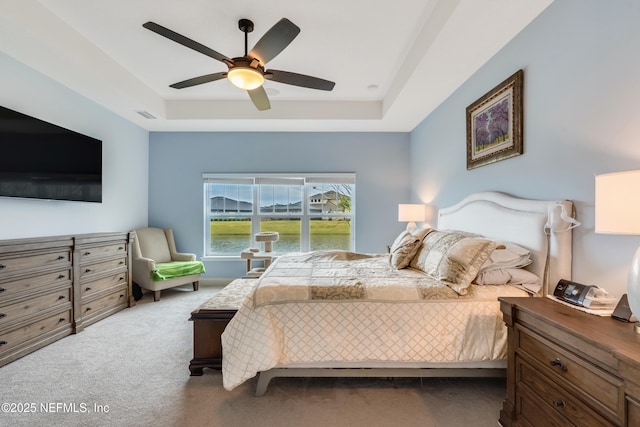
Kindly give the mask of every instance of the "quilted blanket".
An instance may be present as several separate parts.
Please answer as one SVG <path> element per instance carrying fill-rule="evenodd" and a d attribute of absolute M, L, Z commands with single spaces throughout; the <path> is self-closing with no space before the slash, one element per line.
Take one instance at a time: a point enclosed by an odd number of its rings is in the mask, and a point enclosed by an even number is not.
<path fill-rule="evenodd" d="M 500 360 L 506 357 L 507 336 L 497 298 L 501 296 L 527 296 L 525 292 L 510 286 L 471 286 L 469 294 L 461 296 L 445 285 L 416 270 L 408 269 L 396 270 L 390 267 L 387 256 L 333 252 L 314 253 L 282 256 L 264 273 L 254 291 L 244 302 L 222 334 L 223 358 L 222 367 L 224 388 L 232 389 L 258 373 L 280 365 L 367 362 L 446 362 Z"/>
<path fill-rule="evenodd" d="M 271 304 L 290 302 L 351 301 L 415 301 L 425 299 L 444 299 L 457 298 L 457 294 L 449 288 L 421 271 L 412 269 L 395 269 L 389 264 L 388 255 L 355 253 L 343 251 L 320 251 L 308 253 L 286 255 L 276 260 L 259 281 L 254 301 L 256 307 Z"/>

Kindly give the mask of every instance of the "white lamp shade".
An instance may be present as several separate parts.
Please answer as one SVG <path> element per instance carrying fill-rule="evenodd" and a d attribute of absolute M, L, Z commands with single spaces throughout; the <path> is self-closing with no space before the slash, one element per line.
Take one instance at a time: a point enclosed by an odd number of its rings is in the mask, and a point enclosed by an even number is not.
<path fill-rule="evenodd" d="M 595 177 L 595 233 L 618 234 L 640 234 L 640 171 L 623 172 L 599 175 Z M 630 309 L 636 317 L 640 319 L 640 247 L 634 255 L 628 277 L 627 286 L 627 296 Z"/>
<path fill-rule="evenodd" d="M 595 232 L 609 234 L 640 234 L 640 171 L 625 172 L 597 175 L 595 179 Z"/>
<path fill-rule="evenodd" d="M 425 204 L 398 204 L 398 222 L 408 222 L 425 221 Z"/>

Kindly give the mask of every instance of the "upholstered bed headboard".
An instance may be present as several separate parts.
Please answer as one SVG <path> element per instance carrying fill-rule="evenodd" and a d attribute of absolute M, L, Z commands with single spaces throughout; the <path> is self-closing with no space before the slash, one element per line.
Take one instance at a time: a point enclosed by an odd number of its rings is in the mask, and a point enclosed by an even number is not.
<path fill-rule="evenodd" d="M 546 292 L 552 293 L 559 279 L 571 279 L 572 255 L 572 223 L 566 220 L 567 216 L 572 216 L 573 206 L 572 201 L 548 201 L 521 199 L 497 192 L 484 192 L 471 195 L 451 207 L 441 208 L 438 213 L 438 229 L 458 230 L 476 233 L 497 241 L 512 242 L 531 250 L 533 263 L 526 268 L 544 280 L 547 255 L 547 247 L 549 248 L 548 279 L 546 283 Z M 550 231 L 545 233 L 545 228 Z"/>

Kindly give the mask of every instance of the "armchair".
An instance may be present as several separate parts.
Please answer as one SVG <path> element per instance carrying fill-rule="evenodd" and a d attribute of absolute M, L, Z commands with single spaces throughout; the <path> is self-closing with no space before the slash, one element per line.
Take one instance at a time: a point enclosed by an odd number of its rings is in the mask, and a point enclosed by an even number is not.
<path fill-rule="evenodd" d="M 135 229 L 136 237 L 133 242 L 132 281 L 143 288 L 154 292 L 154 301 L 159 301 L 161 290 L 185 284 L 192 283 L 194 292 L 198 290 L 200 276 L 204 271 L 204 266 L 201 261 L 196 261 L 196 255 L 189 253 L 177 253 L 172 229 L 150 228 Z"/>

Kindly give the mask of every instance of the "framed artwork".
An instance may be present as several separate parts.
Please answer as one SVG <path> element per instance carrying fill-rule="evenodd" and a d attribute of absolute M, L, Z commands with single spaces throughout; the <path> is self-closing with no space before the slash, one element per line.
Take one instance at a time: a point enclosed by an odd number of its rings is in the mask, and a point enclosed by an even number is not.
<path fill-rule="evenodd" d="M 523 70 L 518 71 L 466 108 L 467 148 L 467 170 L 523 154 L 522 128 L 523 124 L 522 102 Z"/>

